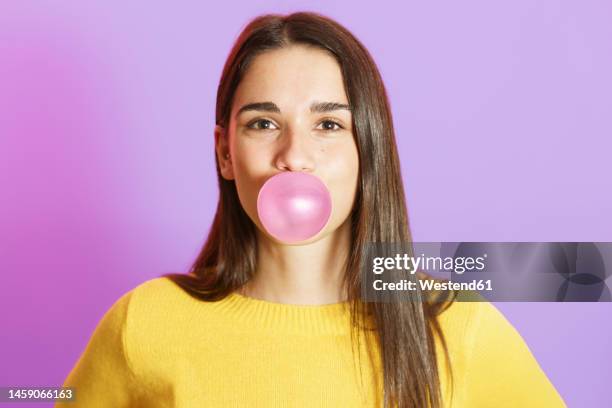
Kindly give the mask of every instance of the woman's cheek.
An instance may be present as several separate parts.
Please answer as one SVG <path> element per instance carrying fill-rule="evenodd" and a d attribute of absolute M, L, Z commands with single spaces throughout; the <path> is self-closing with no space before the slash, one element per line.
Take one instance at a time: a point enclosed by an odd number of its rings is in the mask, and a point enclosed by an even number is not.
<path fill-rule="evenodd" d="M 236 185 L 240 201 L 242 206 L 253 221 L 257 220 L 256 206 L 256 202 L 259 189 L 258 180 L 253 168 L 249 166 L 249 164 L 245 158 L 238 158 L 237 163 L 241 163 L 234 168 Z"/>
<path fill-rule="evenodd" d="M 331 181 L 332 194 L 335 210 L 335 216 L 340 223 L 351 211 L 356 191 L 357 183 L 358 167 L 352 158 L 347 160 L 336 160 L 336 165 L 330 171 Z"/>

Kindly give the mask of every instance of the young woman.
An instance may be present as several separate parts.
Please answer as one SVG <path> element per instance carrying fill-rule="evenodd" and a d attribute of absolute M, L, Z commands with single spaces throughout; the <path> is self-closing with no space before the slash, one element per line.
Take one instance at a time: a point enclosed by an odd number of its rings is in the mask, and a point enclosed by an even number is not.
<path fill-rule="evenodd" d="M 424 297 L 420 302 L 365 302 L 361 300 L 362 280 L 359 271 L 366 245 L 373 242 L 410 242 L 409 226 L 389 103 L 380 74 L 367 50 L 350 32 L 332 20 L 314 13 L 295 13 L 287 16 L 267 15 L 256 18 L 242 31 L 225 64 L 217 95 L 215 138 L 220 198 L 208 240 L 189 274 L 166 275 L 146 282 L 122 296 L 105 315 L 64 385 L 76 387 L 74 407 L 227 407 L 242 406 L 357 407 L 493 407 L 556 407 L 565 405 L 514 328 L 487 302 L 432 301 Z M 257 197 L 266 180 L 282 172 L 303 172 L 317 176 L 329 188 L 333 210 L 325 227 L 312 238 L 288 245 L 269 234 L 258 216 Z"/>

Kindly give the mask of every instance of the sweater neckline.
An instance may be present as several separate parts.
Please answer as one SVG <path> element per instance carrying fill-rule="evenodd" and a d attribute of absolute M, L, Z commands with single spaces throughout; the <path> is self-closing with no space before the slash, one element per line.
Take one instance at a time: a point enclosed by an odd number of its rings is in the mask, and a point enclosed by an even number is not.
<path fill-rule="evenodd" d="M 335 303 L 316 305 L 304 305 L 280 303 L 249 297 L 233 291 L 223 299 L 215 303 L 218 308 L 236 323 L 236 327 L 247 327 L 261 332 L 315 334 L 348 334 L 350 329 L 350 302 L 346 301 Z"/>
<path fill-rule="evenodd" d="M 334 303 L 305 305 L 306 304 L 292 304 L 286 303 L 276 302 L 255 298 L 249 296 L 243 295 L 238 292 L 231 292 L 229 296 L 232 296 L 236 298 L 241 302 L 259 303 L 266 307 L 272 307 L 288 309 L 295 309 L 310 310 L 312 311 L 317 310 L 321 311 L 321 310 L 347 307 L 350 303 L 346 301 Z"/>

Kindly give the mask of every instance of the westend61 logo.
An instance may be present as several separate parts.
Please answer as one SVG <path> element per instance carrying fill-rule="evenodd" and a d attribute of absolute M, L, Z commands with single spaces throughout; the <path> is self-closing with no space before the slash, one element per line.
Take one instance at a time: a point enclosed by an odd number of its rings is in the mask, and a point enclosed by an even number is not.
<path fill-rule="evenodd" d="M 402 242 L 398 243 L 380 242 L 371 242 L 366 245 L 360 268 L 362 280 L 361 290 L 363 301 L 374 302 L 420 301 L 431 296 L 437 297 L 440 291 L 459 292 L 464 301 L 480 301 L 483 297 L 491 301 L 587 301 L 612 302 L 612 292 L 609 285 L 612 274 L 612 242 Z M 431 291 L 437 293 L 420 293 Z"/>
<path fill-rule="evenodd" d="M 457 274 L 462 274 L 465 272 L 475 272 L 485 270 L 486 266 L 485 262 L 487 255 L 486 253 L 478 257 L 454 257 L 426 256 L 423 254 L 417 257 L 406 254 L 397 254 L 393 257 L 374 257 L 372 271 L 375 274 L 380 274 L 390 270 L 403 270 L 413 274 L 420 270 L 427 272 L 453 272 Z"/>

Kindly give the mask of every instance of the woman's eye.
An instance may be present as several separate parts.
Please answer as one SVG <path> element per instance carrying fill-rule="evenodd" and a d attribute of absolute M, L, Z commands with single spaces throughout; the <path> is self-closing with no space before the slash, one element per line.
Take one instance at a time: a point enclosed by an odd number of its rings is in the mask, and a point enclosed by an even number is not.
<path fill-rule="evenodd" d="M 260 119 L 250 123 L 250 124 L 246 126 L 251 129 L 260 130 L 268 130 L 275 129 L 275 125 L 271 121 L 264 119 Z"/>
<path fill-rule="evenodd" d="M 338 123 L 334 121 L 330 120 L 326 120 L 322 121 L 320 125 L 324 126 L 323 127 L 323 130 L 334 131 L 336 131 L 342 129 L 342 126 Z"/>

